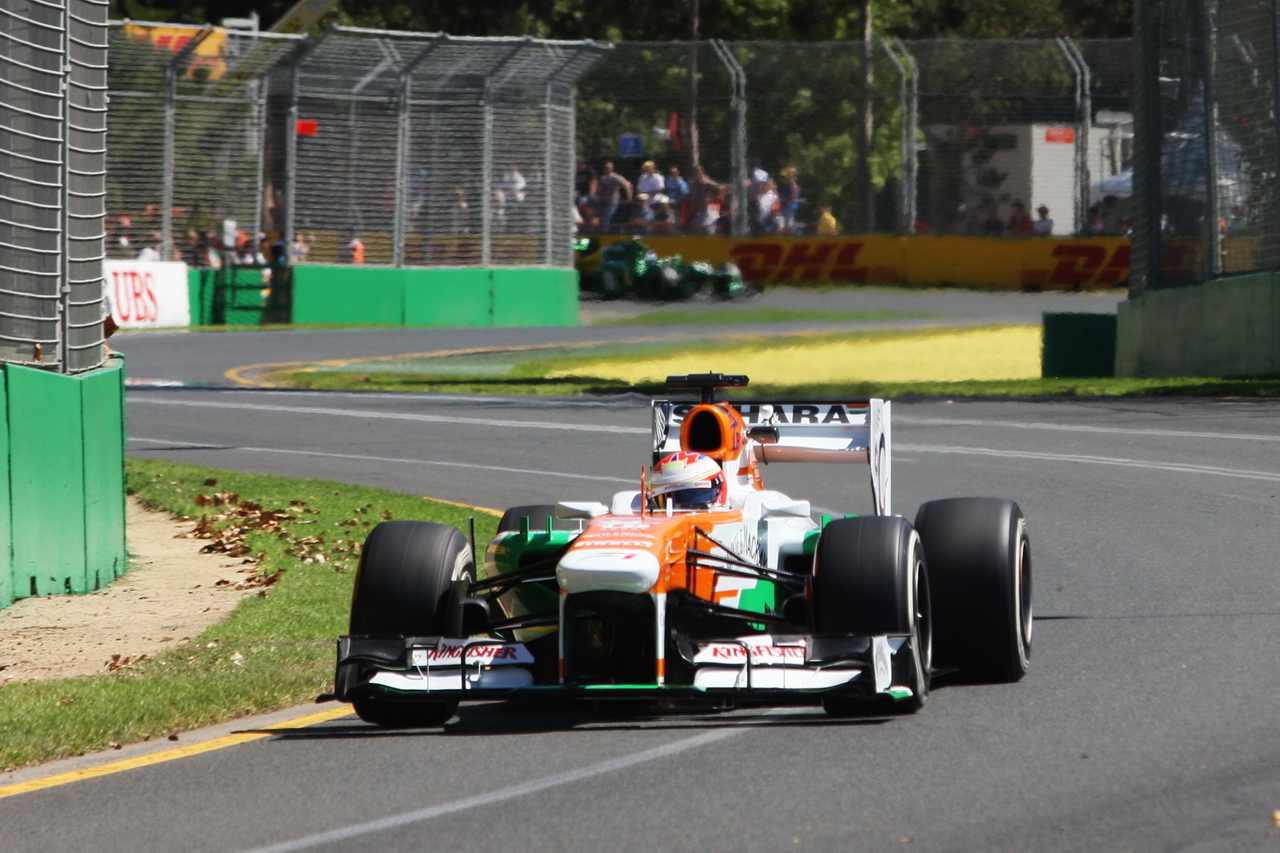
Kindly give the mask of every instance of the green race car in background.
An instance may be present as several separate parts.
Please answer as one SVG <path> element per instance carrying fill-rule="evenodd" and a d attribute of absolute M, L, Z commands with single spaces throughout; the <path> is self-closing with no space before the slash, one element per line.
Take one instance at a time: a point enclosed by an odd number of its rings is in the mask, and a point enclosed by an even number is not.
<path fill-rule="evenodd" d="M 677 301 L 690 299 L 706 290 L 719 299 L 731 299 L 749 295 L 755 291 L 744 281 L 736 264 L 725 263 L 715 267 L 702 261 L 686 262 L 678 255 L 668 258 L 660 258 L 637 237 L 612 243 L 602 249 L 597 238 L 575 238 L 575 264 L 579 272 L 580 291 L 594 293 L 605 299 L 632 298 L 654 301 Z"/>

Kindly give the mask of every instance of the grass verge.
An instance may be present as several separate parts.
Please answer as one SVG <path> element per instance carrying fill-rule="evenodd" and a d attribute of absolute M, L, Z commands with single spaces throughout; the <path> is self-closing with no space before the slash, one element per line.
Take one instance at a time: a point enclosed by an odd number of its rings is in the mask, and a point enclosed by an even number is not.
<path fill-rule="evenodd" d="M 219 547 L 258 558 L 263 588 L 257 596 L 244 599 L 227 619 L 188 644 L 102 676 L 10 684 L 0 687 L 0 770 L 8 770 L 154 738 L 306 702 L 331 688 L 335 637 L 344 632 L 360 546 L 371 527 L 386 519 L 437 521 L 467 530 L 468 508 L 417 497 L 339 483 L 238 473 L 156 460 L 128 460 L 127 488 L 148 506 L 203 520 L 200 526 Z M 491 539 L 498 519 L 475 512 L 478 542 Z"/>
<path fill-rule="evenodd" d="M 815 382 L 804 378 L 813 374 L 805 360 L 830 365 L 839 346 L 862 342 L 876 344 L 982 330 L 943 328 L 930 330 L 879 330 L 845 334 L 766 338 L 739 336 L 678 345 L 632 345 L 622 352 L 616 343 L 548 357 L 522 358 L 522 354 L 497 354 L 489 362 L 461 363 L 451 368 L 445 358 L 398 366 L 396 370 L 293 371 L 270 374 L 271 382 L 300 388 L 351 391 L 521 394 L 563 396 L 636 394 L 661 396 L 668 393 L 662 381 L 630 381 L 616 377 L 617 366 L 670 359 L 667 373 L 713 370 L 736 373 L 746 355 L 774 354 L 774 374 L 786 377 L 781 381 L 747 371 L 753 378 L 747 397 L 834 399 L 874 397 L 1145 397 L 1185 396 L 1262 398 L 1280 396 L 1280 380 L 1273 378 L 1217 378 L 1213 377 L 1125 378 L 1106 377 L 889 381 L 882 379 Z"/>
<path fill-rule="evenodd" d="M 640 325 L 663 326 L 696 324 L 703 325 L 712 320 L 717 327 L 726 324 L 809 322 L 888 322 L 907 319 L 941 318 L 947 315 L 923 312 L 906 312 L 882 310 L 841 311 L 733 308 L 719 308 L 711 317 L 707 313 L 675 309 L 654 311 L 629 317 L 606 318 L 594 321 L 592 326 L 623 326 Z"/>

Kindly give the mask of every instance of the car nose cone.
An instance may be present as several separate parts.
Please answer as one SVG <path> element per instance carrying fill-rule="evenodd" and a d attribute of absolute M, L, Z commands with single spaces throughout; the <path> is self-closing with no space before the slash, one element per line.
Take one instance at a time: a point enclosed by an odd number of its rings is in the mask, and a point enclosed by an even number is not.
<path fill-rule="evenodd" d="M 557 568 L 557 579 L 561 588 L 569 594 L 596 591 L 612 591 L 632 593 L 646 593 L 658 582 L 661 567 L 656 556 L 648 551 L 633 549 L 590 549 L 570 550 L 562 558 Z"/>

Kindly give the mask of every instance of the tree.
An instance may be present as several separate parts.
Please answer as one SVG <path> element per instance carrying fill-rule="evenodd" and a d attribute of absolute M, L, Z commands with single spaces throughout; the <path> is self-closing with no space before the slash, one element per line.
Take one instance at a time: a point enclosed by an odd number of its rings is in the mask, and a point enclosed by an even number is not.
<path fill-rule="evenodd" d="M 498 3 L 461 3 L 456 0 L 347 0 L 322 21 L 322 28 L 331 23 L 476 36 L 530 35 L 543 38 L 648 41 L 684 40 L 689 30 L 687 0 L 514 0 Z M 1048 38 L 1052 37 L 1111 38 L 1132 36 L 1133 0 L 874 0 L 871 4 L 878 33 L 905 38 Z M 797 41 L 861 40 L 860 10 L 864 0 L 700 0 L 700 31 L 703 39 Z M 293 4 L 287 0 L 112 0 L 112 17 L 201 24 L 258 11 L 265 29 Z"/>

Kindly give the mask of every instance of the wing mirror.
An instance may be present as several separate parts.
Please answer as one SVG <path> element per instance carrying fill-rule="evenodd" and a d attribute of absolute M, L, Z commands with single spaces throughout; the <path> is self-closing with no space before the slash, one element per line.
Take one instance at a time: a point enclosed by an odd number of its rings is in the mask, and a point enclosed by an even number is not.
<path fill-rule="evenodd" d="M 749 438 L 761 444 L 777 444 L 779 441 L 779 432 L 776 426 L 757 426 L 749 429 L 747 433 Z"/>

